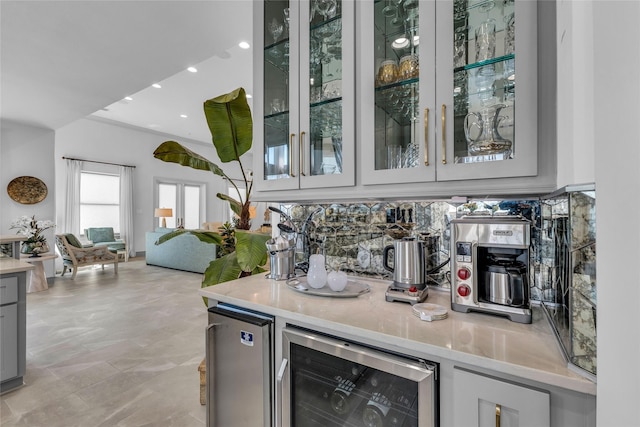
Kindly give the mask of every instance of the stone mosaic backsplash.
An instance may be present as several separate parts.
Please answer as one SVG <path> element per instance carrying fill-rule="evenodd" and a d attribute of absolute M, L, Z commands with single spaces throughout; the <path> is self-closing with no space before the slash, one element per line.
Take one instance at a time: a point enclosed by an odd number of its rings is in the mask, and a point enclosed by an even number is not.
<path fill-rule="evenodd" d="M 530 300 L 541 303 L 547 312 L 570 362 L 592 374 L 596 374 L 596 285 L 595 262 L 596 249 L 595 228 L 595 190 L 589 189 L 561 193 L 548 198 L 533 200 L 471 200 L 466 203 L 453 204 L 448 201 L 424 201 L 356 203 L 284 204 L 279 207 L 291 217 L 298 230 L 302 230 L 306 221 L 310 239 L 310 253 L 324 253 L 328 269 L 342 270 L 351 275 L 392 280 L 392 273 L 383 267 L 383 251 L 386 246 L 392 246 L 395 239 L 410 236 L 425 240 L 428 257 L 429 285 L 450 288 L 449 258 L 450 254 L 450 220 L 474 212 L 500 213 L 524 216 L 532 222 L 530 260 Z M 304 260 L 302 241 L 298 238 L 297 261 Z"/>

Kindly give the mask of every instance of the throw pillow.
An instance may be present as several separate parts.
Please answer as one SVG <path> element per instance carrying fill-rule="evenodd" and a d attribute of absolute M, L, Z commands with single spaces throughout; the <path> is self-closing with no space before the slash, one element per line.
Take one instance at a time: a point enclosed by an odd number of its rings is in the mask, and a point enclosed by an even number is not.
<path fill-rule="evenodd" d="M 66 237 L 68 243 L 75 247 L 81 248 L 83 247 L 81 242 L 79 241 L 75 235 L 71 234 L 65 234 L 65 238 Z"/>

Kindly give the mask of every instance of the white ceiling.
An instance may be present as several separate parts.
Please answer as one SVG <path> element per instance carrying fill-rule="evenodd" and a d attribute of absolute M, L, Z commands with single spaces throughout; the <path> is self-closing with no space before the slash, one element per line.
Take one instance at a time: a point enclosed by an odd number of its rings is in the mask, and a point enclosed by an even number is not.
<path fill-rule="evenodd" d="M 252 41 L 252 0 L 162 1 L 47 1 L 1 0 L 0 5 L 0 118 L 55 130 L 88 115 L 205 142 L 211 141 L 202 110 L 203 101 L 242 86 L 252 94 L 252 49 L 244 50 L 237 46 L 240 41 Z M 196 66 L 198 73 L 185 71 L 188 66 Z M 152 83 L 161 83 L 162 89 L 150 88 Z M 133 101 L 123 101 L 124 96 L 131 96 Z"/>

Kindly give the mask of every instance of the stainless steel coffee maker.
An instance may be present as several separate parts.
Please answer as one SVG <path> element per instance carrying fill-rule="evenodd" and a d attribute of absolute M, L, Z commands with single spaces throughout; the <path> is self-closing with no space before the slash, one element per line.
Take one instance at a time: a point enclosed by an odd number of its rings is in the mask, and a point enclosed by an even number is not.
<path fill-rule="evenodd" d="M 521 323 L 531 323 L 531 312 L 529 294 L 529 273 L 530 221 L 519 216 L 476 216 L 470 215 L 451 221 L 451 242 L 452 310 L 461 312 L 478 311 L 505 316 L 513 321 Z"/>

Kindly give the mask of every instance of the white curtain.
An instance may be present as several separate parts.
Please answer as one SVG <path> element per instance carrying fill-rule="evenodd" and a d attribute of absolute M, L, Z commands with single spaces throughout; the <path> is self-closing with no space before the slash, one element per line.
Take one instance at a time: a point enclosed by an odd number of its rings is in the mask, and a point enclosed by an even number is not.
<path fill-rule="evenodd" d="M 121 166 L 120 169 L 120 238 L 125 240 L 128 246 L 129 256 L 131 257 L 135 256 L 134 239 L 133 212 L 133 167 Z"/>
<path fill-rule="evenodd" d="M 80 231 L 80 190 L 81 174 L 83 162 L 78 160 L 66 159 L 67 171 L 66 200 L 64 222 L 62 232 L 71 233 L 78 235 Z"/>

